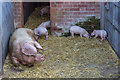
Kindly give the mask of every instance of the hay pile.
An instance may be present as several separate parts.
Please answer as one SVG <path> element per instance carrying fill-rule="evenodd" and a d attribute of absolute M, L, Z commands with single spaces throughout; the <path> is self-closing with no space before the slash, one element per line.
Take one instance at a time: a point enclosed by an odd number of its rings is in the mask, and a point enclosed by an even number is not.
<path fill-rule="evenodd" d="M 92 39 L 80 38 L 79 36 L 75 36 L 74 40 L 71 36 L 67 37 L 57 37 L 49 35 L 48 40 L 49 41 L 46 41 L 44 36 L 40 38 L 39 39 L 38 41 L 45 50 L 46 48 L 46 51 L 44 51 L 38 50 L 38 52 L 46 56 L 44 61 L 39 64 L 34 65 L 34 66 L 29 68 L 21 65 L 19 68 L 13 66 L 10 60 L 8 55 L 4 65 L 4 67 L 5 75 L 2 77 L 17 78 L 97 78 L 101 77 L 106 78 L 118 77 L 120 74 L 118 74 L 118 65 L 120 61 L 117 56 L 112 49 L 106 40 L 102 42 L 101 43 L 100 39 Z M 46 16 L 41 17 L 37 16 L 38 17 L 34 16 L 34 13 L 37 12 L 36 9 L 29 18 L 25 26 L 25 27 L 33 29 L 39 25 L 42 21 L 43 22 L 50 19 L 46 18 L 44 17 Z M 22 70 L 19 70 L 20 69 Z"/>
<path fill-rule="evenodd" d="M 32 29 L 32 30 L 37 27 L 43 22 L 50 20 L 50 18 L 46 15 L 40 16 L 40 13 L 41 7 L 39 7 L 35 8 L 35 9 L 28 19 L 24 27 Z"/>
<path fill-rule="evenodd" d="M 75 36 L 75 39 L 72 39 L 72 37 L 59 37 L 49 36 L 48 40 L 47 42 L 43 36 L 38 42 L 42 45 L 41 46 L 47 50 L 45 51 L 38 50 L 39 52 L 46 56 L 44 61 L 39 64 L 37 64 L 33 67 L 29 68 L 24 66 L 20 66 L 21 69 L 24 69 L 24 71 L 16 71 L 18 70 L 14 67 L 13 69 L 13 65 L 10 62 L 9 55 L 7 58 L 5 62 L 4 69 L 6 76 L 6 77 L 15 78 L 66 78 L 72 77 L 70 78 L 96 78 L 103 77 L 108 78 L 113 77 L 117 77 L 120 75 L 116 72 L 118 71 L 118 67 L 119 59 L 109 45 L 107 41 L 101 42 L 100 39 L 92 39 L 80 38 L 79 36 Z M 106 73 L 107 72 L 109 73 Z"/>

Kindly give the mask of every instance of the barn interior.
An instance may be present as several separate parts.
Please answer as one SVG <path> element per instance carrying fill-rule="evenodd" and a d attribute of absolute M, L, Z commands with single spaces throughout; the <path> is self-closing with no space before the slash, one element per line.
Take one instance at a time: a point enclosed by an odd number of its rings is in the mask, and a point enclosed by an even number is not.
<path fill-rule="evenodd" d="M 107 39 L 101 43 L 100 38 L 94 39 L 92 37 L 88 39 L 84 38 L 85 37 L 81 38 L 79 36 L 75 36 L 74 40 L 71 36 L 54 37 L 56 36 L 49 35 L 47 42 L 45 39 L 45 36 L 40 37 L 38 41 L 42 47 L 46 49 L 46 51 L 44 51 L 38 50 L 38 52 L 44 55 L 45 55 L 45 60 L 42 62 L 31 67 L 29 67 L 21 65 L 19 67 L 15 67 L 11 62 L 9 54 L 8 55 L 5 61 L 5 63 L 3 67 L 4 73 L 3 77 L 6 78 L 101 78 L 99 77 L 108 78 L 114 78 L 119 77 L 119 71 L 118 73 L 119 66 L 118 66 L 120 61 L 119 59 L 112 48 L 111 47 L 108 42 Z M 27 28 L 33 29 L 37 27 L 43 22 L 50 20 L 50 17 L 47 15 L 40 16 L 40 11 L 42 7 L 51 5 L 47 2 L 43 3 L 31 2 L 23 2 L 24 22 L 24 27 Z"/>
<path fill-rule="evenodd" d="M 50 3 L 48 2 L 23 2 L 23 11 L 24 19 L 24 23 L 25 25 L 30 15 L 33 13 L 34 16 L 39 18 L 40 19 L 41 19 L 40 12 L 41 9 L 46 6 L 50 6 Z M 43 17 L 48 18 L 49 20 L 50 16 L 45 16 L 47 15 L 41 17 Z M 35 10 L 37 10 L 34 14 L 33 11 Z M 37 21 L 36 19 L 35 22 Z M 39 24 L 40 24 L 40 23 L 39 22 Z"/>

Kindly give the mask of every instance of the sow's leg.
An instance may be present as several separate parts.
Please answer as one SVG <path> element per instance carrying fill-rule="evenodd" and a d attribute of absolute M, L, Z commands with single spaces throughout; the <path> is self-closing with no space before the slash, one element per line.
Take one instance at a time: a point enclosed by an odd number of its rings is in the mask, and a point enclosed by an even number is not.
<path fill-rule="evenodd" d="M 18 56 L 20 52 L 20 48 L 19 43 L 18 45 L 15 41 L 13 44 L 14 45 L 10 47 L 13 47 L 13 50 L 11 54 L 11 58 L 12 62 L 15 66 L 19 66 L 19 62 L 20 63 L 18 58 L 16 57 Z"/>

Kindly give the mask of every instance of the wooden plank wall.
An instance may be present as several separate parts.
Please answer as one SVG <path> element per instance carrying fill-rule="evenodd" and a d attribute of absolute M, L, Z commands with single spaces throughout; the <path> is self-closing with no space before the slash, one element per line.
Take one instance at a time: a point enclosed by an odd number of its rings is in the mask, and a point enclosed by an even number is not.
<path fill-rule="evenodd" d="M 101 12 L 101 16 L 102 15 L 104 14 L 105 15 L 101 17 L 101 29 L 105 29 L 107 31 L 108 35 L 108 37 L 107 38 L 110 44 L 115 51 L 119 58 L 120 58 L 120 14 L 119 16 L 120 12 L 120 2 L 108 2 L 106 6 L 105 7 L 104 3 L 100 3 L 102 4 L 101 10 L 103 10 L 103 12 Z"/>
<path fill-rule="evenodd" d="M 119 23 L 118 27 L 119 25 L 118 29 L 120 30 L 120 2 L 118 2 L 119 7 L 118 10 L 118 25 Z M 119 47 L 118 51 L 119 55 L 120 53 L 120 36 L 119 34 L 118 39 L 119 43 L 118 41 L 118 49 Z"/>

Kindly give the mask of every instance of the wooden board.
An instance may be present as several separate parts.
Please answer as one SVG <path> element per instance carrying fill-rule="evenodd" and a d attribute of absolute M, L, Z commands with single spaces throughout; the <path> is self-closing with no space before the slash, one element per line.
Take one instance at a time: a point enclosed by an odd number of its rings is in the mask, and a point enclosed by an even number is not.
<path fill-rule="evenodd" d="M 1 13 L 0 15 L 0 76 L 3 70 L 1 69 L 3 69 L 2 66 L 2 32 L 1 34 L 2 30 L 2 26 L 1 28 L 2 24 L 2 15 Z M 2 10 L 1 6 L 0 9 L 0 14 Z M 0 5 L 2 4 L 0 1 Z"/>
<path fill-rule="evenodd" d="M 119 58 L 120 56 L 120 24 L 119 26 L 120 20 L 120 14 L 119 16 L 120 12 L 120 2 L 111 2 L 107 3 L 106 7 L 104 4 L 105 3 L 100 3 L 102 4 L 101 11 L 102 9 L 101 16 L 102 16 L 101 19 L 101 26 L 102 28 L 100 29 L 105 29 L 107 31 L 108 35 L 108 37 L 107 38 L 110 44 L 118 56 Z"/>

